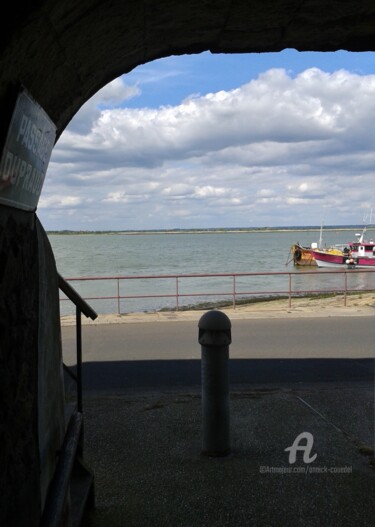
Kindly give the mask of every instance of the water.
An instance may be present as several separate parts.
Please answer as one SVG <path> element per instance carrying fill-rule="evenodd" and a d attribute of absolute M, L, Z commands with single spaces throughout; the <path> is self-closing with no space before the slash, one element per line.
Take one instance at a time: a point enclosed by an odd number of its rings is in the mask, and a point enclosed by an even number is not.
<path fill-rule="evenodd" d="M 343 276 L 332 275 L 321 269 L 309 268 L 313 275 L 307 274 L 307 268 L 294 268 L 292 263 L 286 264 L 290 257 L 290 246 L 297 242 L 308 246 L 319 239 L 320 231 L 310 231 L 235 232 L 194 234 L 189 233 L 171 234 L 147 234 L 127 235 L 121 234 L 49 235 L 59 272 L 64 278 L 79 277 L 102 277 L 181 274 L 271 272 L 298 271 L 299 275 L 293 278 L 293 288 L 302 291 L 343 287 Z M 236 291 L 247 293 L 256 293 L 260 296 L 268 296 L 267 291 L 285 293 L 288 287 L 288 277 L 278 275 L 236 278 Z M 174 295 L 176 285 L 174 279 L 150 280 L 121 281 L 120 295 Z M 211 292 L 231 293 L 233 286 L 232 278 L 223 277 L 219 278 L 183 279 L 179 281 L 179 294 Z M 120 312 L 156 310 L 165 307 L 175 307 L 177 301 L 173 298 L 125 299 L 121 301 Z M 112 296 L 117 294 L 116 280 L 104 282 L 72 282 L 73 287 L 85 298 L 96 296 Z M 328 245 L 346 243 L 355 239 L 355 231 L 330 230 L 323 233 L 323 244 Z M 348 288 L 375 289 L 375 276 L 371 274 L 353 274 L 348 279 Z M 90 300 L 90 305 L 100 313 L 118 311 L 117 301 L 111 300 L 106 301 Z M 207 297 L 203 295 L 196 297 L 183 297 L 179 300 L 180 306 L 209 300 L 230 299 L 230 296 Z M 62 302 L 62 314 L 73 312 L 66 302 Z M 367 238 L 374 234 L 369 229 Z"/>

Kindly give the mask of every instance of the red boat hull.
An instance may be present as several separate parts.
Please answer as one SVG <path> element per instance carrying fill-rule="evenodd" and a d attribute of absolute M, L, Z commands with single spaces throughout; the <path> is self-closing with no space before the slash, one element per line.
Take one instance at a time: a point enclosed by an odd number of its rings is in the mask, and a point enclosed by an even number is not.
<path fill-rule="evenodd" d="M 334 254 L 327 252 L 316 250 L 311 251 L 318 266 L 319 267 L 334 267 L 357 268 L 375 268 L 375 257 L 351 257 L 347 255 Z"/>

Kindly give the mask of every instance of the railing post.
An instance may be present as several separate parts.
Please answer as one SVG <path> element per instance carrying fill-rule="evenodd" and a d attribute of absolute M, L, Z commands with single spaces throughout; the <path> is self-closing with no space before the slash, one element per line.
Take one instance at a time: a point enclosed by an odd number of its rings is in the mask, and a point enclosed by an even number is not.
<path fill-rule="evenodd" d="M 237 276 L 233 275 L 233 309 L 237 308 L 236 307 L 236 277 Z"/>
<path fill-rule="evenodd" d="M 344 271 L 344 307 L 348 306 L 347 305 L 347 271 Z"/>
<path fill-rule="evenodd" d="M 179 311 L 179 283 L 178 276 L 176 276 L 176 311 Z"/>
<path fill-rule="evenodd" d="M 119 278 L 117 278 L 117 310 L 119 315 L 121 314 L 120 311 L 120 291 Z"/>
<path fill-rule="evenodd" d="M 81 313 L 80 309 L 76 306 L 76 336 L 77 358 L 77 409 L 79 413 L 82 413 L 82 352 L 82 332 L 81 317 Z"/>
<path fill-rule="evenodd" d="M 291 308 L 291 302 L 292 286 L 292 276 L 290 272 L 289 274 L 289 294 L 288 307 Z"/>
<path fill-rule="evenodd" d="M 77 355 L 77 410 L 80 415 L 83 411 L 82 384 L 82 335 L 81 312 L 77 305 L 76 308 L 76 333 Z M 84 432 L 82 423 L 78 447 L 78 452 L 80 456 L 83 456 L 83 436 Z"/>

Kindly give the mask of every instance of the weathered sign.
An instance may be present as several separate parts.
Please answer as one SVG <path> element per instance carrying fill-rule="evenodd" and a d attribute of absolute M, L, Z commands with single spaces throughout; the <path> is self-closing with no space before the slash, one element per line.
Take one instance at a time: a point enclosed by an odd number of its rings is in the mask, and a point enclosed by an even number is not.
<path fill-rule="evenodd" d="M 17 208 L 29 211 L 36 210 L 56 136 L 56 127 L 44 110 L 34 101 L 24 88 L 19 94 L 8 131 L 0 162 L 0 203 Z"/>

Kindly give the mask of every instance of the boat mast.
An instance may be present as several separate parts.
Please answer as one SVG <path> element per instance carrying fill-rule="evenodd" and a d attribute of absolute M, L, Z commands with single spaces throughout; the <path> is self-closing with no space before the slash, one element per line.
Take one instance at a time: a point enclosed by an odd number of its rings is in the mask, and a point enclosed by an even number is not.
<path fill-rule="evenodd" d="M 319 245 L 318 246 L 320 249 L 322 246 L 323 230 L 323 222 L 322 220 L 320 231 Z"/>
<path fill-rule="evenodd" d="M 359 236 L 358 242 L 360 243 L 364 243 L 364 236 L 366 232 L 366 225 L 363 229 L 362 233 L 360 235 L 356 235 Z"/>

